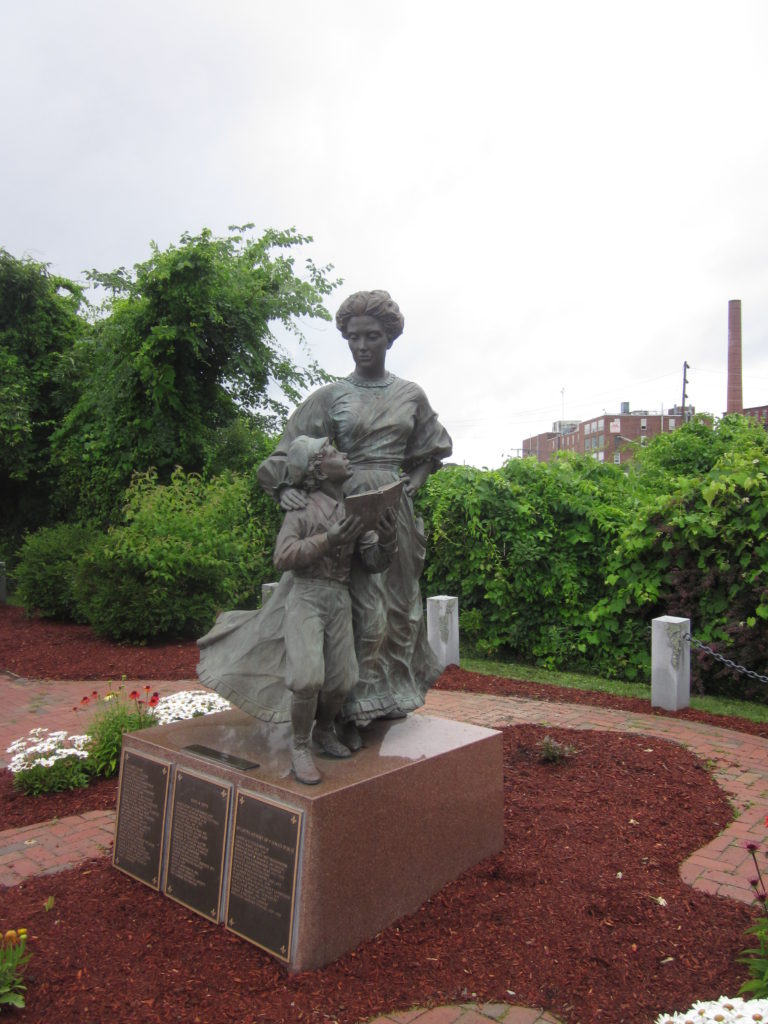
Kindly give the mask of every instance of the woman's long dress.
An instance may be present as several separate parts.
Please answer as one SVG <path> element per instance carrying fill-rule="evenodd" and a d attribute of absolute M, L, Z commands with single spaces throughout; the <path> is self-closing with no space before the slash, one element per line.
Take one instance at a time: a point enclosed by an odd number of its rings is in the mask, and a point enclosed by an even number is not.
<path fill-rule="evenodd" d="M 288 446 L 296 436 L 327 437 L 348 456 L 354 473 L 344 487 L 349 495 L 382 487 L 427 460 L 435 470 L 452 449 L 451 439 L 438 420 L 421 387 L 391 375 L 379 382 L 362 381 L 353 376 L 314 391 L 292 415 L 275 452 L 259 468 L 259 480 L 273 497 L 289 482 L 286 461 Z M 426 691 L 441 672 L 427 642 L 419 584 L 425 553 L 424 525 L 414 516 L 412 499 L 403 492 L 397 514 L 397 553 L 386 572 L 371 575 L 354 563 L 350 585 L 359 680 L 343 707 L 342 718 L 362 724 L 385 715 L 411 711 L 423 704 Z M 281 669 L 279 636 L 282 609 L 292 579 L 287 573 L 262 613 L 234 612 L 221 616 L 213 630 L 201 640 L 200 679 L 245 710 L 265 720 L 289 721 L 289 703 L 280 681 Z"/>

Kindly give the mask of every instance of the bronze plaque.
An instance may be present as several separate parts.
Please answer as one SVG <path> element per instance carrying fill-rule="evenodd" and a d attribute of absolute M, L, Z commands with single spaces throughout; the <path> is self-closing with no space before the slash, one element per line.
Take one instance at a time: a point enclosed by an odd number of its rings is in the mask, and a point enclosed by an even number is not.
<path fill-rule="evenodd" d="M 224 862 L 232 787 L 231 783 L 207 778 L 178 766 L 174 778 L 169 835 L 169 847 L 165 885 L 167 895 L 212 921 L 219 922 L 220 916 Z"/>
<path fill-rule="evenodd" d="M 259 763 L 250 761 L 235 755 L 199 744 L 193 744 L 182 747 L 182 750 L 236 769 L 240 771 L 248 771 L 260 767 Z"/>
<path fill-rule="evenodd" d="M 231 845 L 227 917 L 227 928 L 284 961 L 289 962 L 291 957 L 298 859 L 303 812 L 273 802 L 251 793 L 238 791 Z"/>
<path fill-rule="evenodd" d="M 155 889 L 159 889 L 162 863 L 164 830 L 171 763 L 131 751 L 123 750 L 118 798 L 116 831 L 113 854 L 113 865 Z"/>

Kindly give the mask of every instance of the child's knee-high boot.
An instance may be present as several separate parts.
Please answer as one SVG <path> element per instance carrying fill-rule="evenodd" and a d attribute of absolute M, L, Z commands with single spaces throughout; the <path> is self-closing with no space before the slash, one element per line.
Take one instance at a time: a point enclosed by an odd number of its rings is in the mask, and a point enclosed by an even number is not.
<path fill-rule="evenodd" d="M 291 717 L 293 732 L 291 748 L 292 769 L 295 776 L 300 782 L 310 785 L 319 783 L 322 777 L 314 762 L 311 751 L 311 735 L 317 707 L 317 696 L 305 697 L 293 693 L 291 705 Z"/>

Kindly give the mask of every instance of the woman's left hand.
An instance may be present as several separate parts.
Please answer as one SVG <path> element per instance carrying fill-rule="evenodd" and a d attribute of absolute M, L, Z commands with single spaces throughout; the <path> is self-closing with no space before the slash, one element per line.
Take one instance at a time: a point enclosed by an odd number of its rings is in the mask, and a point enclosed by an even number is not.
<path fill-rule="evenodd" d="M 390 546 L 394 544 L 396 539 L 396 530 L 397 526 L 396 519 L 396 511 L 392 508 L 388 508 L 381 516 L 377 524 L 376 530 L 379 543 L 384 546 Z"/>
<path fill-rule="evenodd" d="M 407 474 L 403 477 L 405 493 L 412 498 L 431 473 L 431 466 L 429 462 L 424 462 L 415 467 Z"/>

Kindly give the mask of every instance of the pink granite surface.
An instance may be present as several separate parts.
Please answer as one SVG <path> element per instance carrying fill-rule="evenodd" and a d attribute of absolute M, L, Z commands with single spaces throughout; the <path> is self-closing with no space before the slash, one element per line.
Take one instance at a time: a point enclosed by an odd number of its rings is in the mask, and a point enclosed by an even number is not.
<path fill-rule="evenodd" d="M 128 734 L 125 748 L 228 780 L 237 787 L 303 813 L 292 949 L 287 963 L 292 972 L 322 966 L 373 936 L 402 916 L 416 911 L 427 898 L 468 868 L 501 850 L 503 840 L 502 738 L 498 731 L 422 714 L 391 722 L 378 722 L 365 732 L 365 747 L 349 759 L 337 760 L 318 755 L 317 762 L 324 777 L 319 786 L 303 786 L 290 775 L 287 727 L 267 727 L 238 710 Z M 243 772 L 182 750 L 193 743 L 258 762 L 259 767 Z"/>

